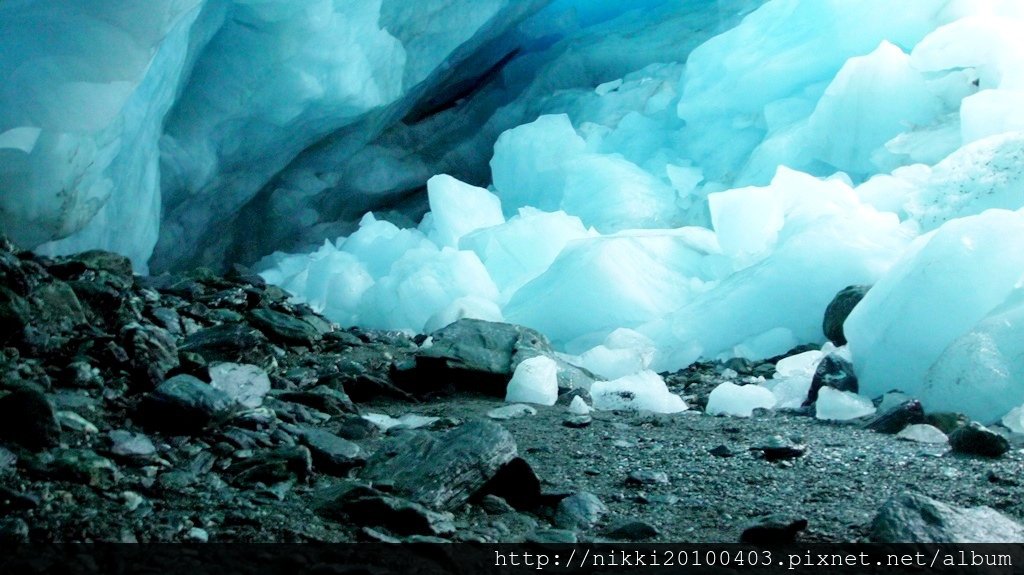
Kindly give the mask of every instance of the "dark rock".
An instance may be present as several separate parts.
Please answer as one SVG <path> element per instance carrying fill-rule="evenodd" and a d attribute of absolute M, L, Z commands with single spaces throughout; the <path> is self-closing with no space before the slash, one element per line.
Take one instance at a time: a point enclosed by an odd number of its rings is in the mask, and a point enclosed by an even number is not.
<path fill-rule="evenodd" d="M 925 416 L 924 409 L 918 400 L 909 400 L 886 412 L 877 416 L 866 424 L 866 428 L 880 433 L 891 434 L 897 434 L 909 425 L 925 423 Z"/>
<path fill-rule="evenodd" d="M 32 311 L 27 300 L 6 287 L 0 285 L 0 327 L 0 343 L 10 343 L 19 341 L 22 331 L 33 322 Z"/>
<path fill-rule="evenodd" d="M 154 326 L 144 326 L 136 323 L 126 327 L 121 335 L 123 349 L 127 352 L 135 390 L 151 391 L 164 380 L 168 372 L 179 365 L 178 352 L 174 337 L 164 329 Z"/>
<path fill-rule="evenodd" d="M 652 525 L 646 522 L 637 520 L 626 520 L 628 521 L 618 523 L 610 528 L 605 534 L 606 537 L 618 540 L 635 541 L 639 541 L 657 537 L 659 533 L 658 529 Z"/>
<path fill-rule="evenodd" d="M 237 263 L 232 265 L 225 274 L 225 278 L 231 281 L 235 281 L 249 285 L 258 288 L 262 288 L 267 286 L 266 281 L 260 276 L 247 267 Z"/>
<path fill-rule="evenodd" d="M 739 357 L 734 357 L 725 361 L 722 367 L 726 369 L 731 369 L 740 375 L 751 375 L 755 366 L 751 360 Z"/>
<path fill-rule="evenodd" d="M 380 432 L 380 428 L 368 420 L 362 417 L 354 415 L 345 415 L 331 420 L 335 423 L 335 433 L 342 438 L 350 440 L 362 440 L 377 436 Z"/>
<path fill-rule="evenodd" d="M 823 330 L 825 337 L 838 346 L 846 345 L 847 341 L 843 329 L 843 324 L 856 305 L 863 299 L 871 286 L 861 285 L 854 285 L 843 289 L 836 295 L 826 308 L 823 321 Z"/>
<path fill-rule="evenodd" d="M 40 504 L 40 500 L 37 496 L 16 491 L 6 486 L 0 485 L 0 511 L 6 513 L 29 510 L 38 508 Z"/>
<path fill-rule="evenodd" d="M 383 493 L 366 485 L 352 481 L 346 481 L 314 494 L 313 509 L 322 516 L 333 520 L 347 522 L 366 527 L 379 527 L 401 535 L 446 535 L 456 532 L 451 513 L 433 511 L 417 503 Z"/>
<path fill-rule="evenodd" d="M 321 339 L 321 334 L 314 326 L 302 320 L 280 312 L 265 308 L 260 308 L 250 312 L 250 319 L 253 325 L 261 330 L 269 337 L 289 343 L 304 345 L 310 344 Z"/>
<path fill-rule="evenodd" d="M 993 470 L 989 470 L 986 475 L 987 481 L 994 484 L 1008 486 L 1017 486 L 1021 483 L 1018 480 L 1011 477 L 1005 477 Z"/>
<path fill-rule="evenodd" d="M 541 494 L 541 481 L 529 463 L 524 458 L 516 457 L 497 470 L 493 477 L 479 489 L 479 493 L 494 495 L 502 498 L 515 508 L 521 510 L 532 510 L 539 505 Z"/>
<path fill-rule="evenodd" d="M 421 374 L 411 379 L 411 383 L 422 385 L 423 381 L 449 381 L 457 386 L 504 398 L 507 384 L 517 363 L 512 359 L 521 348 L 528 348 L 537 352 L 551 353 L 551 349 L 543 335 L 531 329 L 510 324 L 489 322 L 472 319 L 461 319 L 431 334 L 432 345 L 417 354 L 416 369 Z"/>
<path fill-rule="evenodd" d="M 803 405 L 808 406 L 816 402 L 820 389 L 825 386 L 833 388 L 839 391 L 852 392 L 856 393 L 859 387 L 857 378 L 852 363 L 835 354 L 829 354 L 823 358 L 816 368 L 807 397 Z"/>
<path fill-rule="evenodd" d="M 798 458 L 805 454 L 807 449 L 805 445 L 795 443 L 779 436 L 771 436 L 760 445 L 749 448 L 753 451 L 760 451 L 766 461 L 777 461 Z"/>
<path fill-rule="evenodd" d="M 73 482 L 100 488 L 110 488 L 116 483 L 119 475 L 117 467 L 110 460 L 98 455 L 93 450 L 83 449 L 59 449 L 46 452 L 26 461 L 26 468 L 34 475 L 51 480 Z"/>
<path fill-rule="evenodd" d="M 9 517 L 4 519 L 0 520 L 0 544 L 17 546 L 30 544 L 30 528 L 23 518 L 15 517 Z"/>
<path fill-rule="evenodd" d="M 17 454 L 1 446 L 0 447 L 0 477 L 16 467 L 18 460 Z"/>
<path fill-rule="evenodd" d="M 290 480 L 305 480 L 312 473 L 312 459 L 310 450 L 303 446 L 294 446 L 265 450 L 254 453 L 251 457 L 237 461 L 227 468 L 227 472 L 232 483 L 239 485 L 251 485 L 257 483 L 268 485 Z"/>
<path fill-rule="evenodd" d="M 29 299 L 33 307 L 33 325 L 48 333 L 56 333 L 67 330 L 86 322 L 85 314 L 80 301 L 75 293 L 69 285 L 60 281 L 54 281 L 39 287 L 33 291 Z"/>
<path fill-rule="evenodd" d="M 68 387 L 83 388 L 88 388 L 101 387 L 104 382 L 99 369 L 95 367 L 86 359 L 79 359 L 69 363 L 63 371 L 62 380 Z"/>
<path fill-rule="evenodd" d="M 192 472 L 181 470 L 172 470 L 160 474 L 157 478 L 156 485 L 162 490 L 172 492 L 181 492 L 193 486 L 197 482 L 197 478 Z"/>
<path fill-rule="evenodd" d="M 319 471 L 334 475 L 345 475 L 352 469 L 365 463 L 366 458 L 359 445 L 324 430 L 312 428 L 303 428 L 302 433 L 302 440 L 310 449 L 314 466 Z"/>
<path fill-rule="evenodd" d="M 6 286 L 15 293 L 22 296 L 27 295 L 32 290 L 35 283 L 35 279 L 29 271 L 23 269 L 22 262 L 18 257 L 0 247 L 0 285 Z"/>
<path fill-rule="evenodd" d="M 656 485 L 660 484 L 665 485 L 669 484 L 669 479 L 667 474 L 661 471 L 641 470 L 636 470 L 629 473 L 625 483 L 632 486 Z"/>
<path fill-rule="evenodd" d="M 920 494 L 903 493 L 886 502 L 872 522 L 870 536 L 873 541 L 880 543 L 1018 543 L 1024 539 L 1024 526 L 988 507 L 961 508 L 948 505 Z"/>
<path fill-rule="evenodd" d="M 120 254 L 98 250 L 92 250 L 65 257 L 59 264 L 51 267 L 51 272 L 57 274 L 56 268 L 70 269 L 76 266 L 97 272 L 104 272 L 112 276 L 125 280 L 129 285 L 133 277 L 133 269 L 130 259 Z"/>
<path fill-rule="evenodd" d="M 342 504 L 341 509 L 350 521 L 358 525 L 380 527 L 401 535 L 448 535 L 456 532 L 451 513 L 433 511 L 417 503 L 391 496 L 379 494 L 380 495 L 350 498 Z"/>
<path fill-rule="evenodd" d="M 404 433 L 385 442 L 371 458 L 360 475 L 361 479 L 369 481 L 390 481 L 393 487 L 394 493 L 434 509 L 447 510 L 459 507 L 486 484 L 499 470 L 517 456 L 516 442 L 509 432 L 499 425 L 488 421 L 476 421 L 439 435 L 422 432 Z"/>
<path fill-rule="evenodd" d="M 587 492 L 581 492 L 563 499 L 556 508 L 553 522 L 556 527 L 573 530 L 587 530 L 594 526 L 608 511 L 607 506 L 596 496 Z"/>
<path fill-rule="evenodd" d="M 726 445 L 722 444 L 709 450 L 710 454 L 717 457 L 731 457 L 735 455 L 734 451 Z"/>
<path fill-rule="evenodd" d="M 949 436 L 949 443 L 953 452 L 969 455 L 975 455 L 987 457 L 998 457 L 1009 451 L 1010 447 L 1008 440 L 1004 437 L 990 430 L 978 422 L 972 422 L 953 431 Z"/>
<path fill-rule="evenodd" d="M 54 408 L 40 391 L 25 387 L 13 391 L 0 399 L 0 440 L 17 444 L 32 450 L 38 450 L 58 446 L 61 438 L 61 431 Z"/>
<path fill-rule="evenodd" d="M 478 504 L 486 513 L 493 515 L 500 515 L 508 513 L 514 513 L 515 509 L 504 499 L 496 495 L 487 494 L 487 495 L 482 496 Z"/>
<path fill-rule="evenodd" d="M 969 423 L 966 417 L 959 413 L 947 412 L 940 412 L 936 413 L 927 413 L 925 419 L 925 423 L 934 426 L 944 433 L 948 435 L 957 429 Z"/>
<path fill-rule="evenodd" d="M 180 315 L 174 309 L 166 307 L 157 307 L 149 310 L 149 314 L 156 324 L 160 325 L 170 333 L 176 335 L 182 335 L 183 331 Z"/>
<path fill-rule="evenodd" d="M 338 416 L 346 414 L 358 414 L 359 410 L 340 386 L 335 387 L 317 386 L 311 389 L 300 391 L 291 391 L 276 393 L 275 396 L 282 401 L 286 401 L 308 406 L 332 416 Z"/>
<path fill-rule="evenodd" d="M 248 297 L 245 291 L 240 288 L 234 287 L 222 290 L 204 296 L 198 300 L 208 306 L 216 308 L 230 307 L 237 308 L 244 308 L 248 301 Z"/>
<path fill-rule="evenodd" d="M 178 375 L 165 381 L 153 392 L 147 395 L 140 406 L 142 414 L 141 422 L 144 426 L 173 433 L 195 434 L 228 415 L 233 405 L 231 398 L 221 391 L 194 377 L 187 375 Z"/>
<path fill-rule="evenodd" d="M 267 356 L 265 349 L 267 338 L 258 330 L 243 324 L 224 324 L 200 330 L 187 337 L 179 350 L 183 352 L 190 352 L 198 354 L 208 362 L 222 361 L 227 362 L 263 364 Z"/>
<path fill-rule="evenodd" d="M 555 405 L 564 407 L 568 407 L 576 397 L 580 397 L 588 405 L 592 405 L 592 399 L 586 388 L 578 387 L 569 390 L 559 395 Z"/>
<path fill-rule="evenodd" d="M 764 518 L 760 518 L 744 529 L 740 537 L 740 543 L 756 545 L 774 545 L 794 543 L 799 533 L 807 528 L 809 522 L 803 518 L 796 519 L 778 515 L 773 515 Z"/>
<path fill-rule="evenodd" d="M 74 292 L 88 316 L 89 321 L 116 331 L 115 327 L 118 323 L 118 316 L 125 302 L 126 293 L 111 285 L 95 281 L 71 280 L 66 283 Z"/>

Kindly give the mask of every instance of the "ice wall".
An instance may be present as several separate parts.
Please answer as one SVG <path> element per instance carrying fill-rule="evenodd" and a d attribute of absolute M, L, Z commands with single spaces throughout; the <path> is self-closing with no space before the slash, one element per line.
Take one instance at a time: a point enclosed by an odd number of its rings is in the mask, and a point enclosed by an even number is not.
<path fill-rule="evenodd" d="M 264 262 L 266 278 L 282 283 L 317 307 L 330 307 L 329 293 L 304 288 L 333 281 L 345 286 L 347 270 L 315 263 L 336 257 L 376 271 L 356 282 L 367 296 L 352 298 L 339 318 L 367 325 L 421 331 L 462 316 L 507 320 L 539 328 L 561 348 L 609 379 L 648 369 L 677 369 L 701 357 L 768 357 L 807 342 L 822 342 L 821 315 L 835 293 L 849 284 L 877 284 L 848 322 L 851 355 L 868 395 L 896 388 L 921 397 L 928 409 L 960 408 L 990 422 L 1024 400 L 1024 384 L 1020 384 L 1019 295 L 1023 268 L 1009 252 L 1020 253 L 1022 193 L 1019 73 L 1024 57 L 1012 29 L 1023 22 L 1018 3 L 911 0 L 894 12 L 885 0 L 773 0 L 681 58 L 645 61 L 643 57 L 551 59 L 565 74 L 590 73 L 592 86 L 534 93 L 528 88 L 488 120 L 507 113 L 522 120 L 497 138 L 490 161 L 490 191 L 449 178 L 432 182 L 430 212 L 414 230 L 367 218 L 356 233 L 325 244 L 313 258 L 280 254 Z M 589 40 L 586 31 L 563 42 L 564 52 L 639 54 L 697 20 L 653 6 L 644 11 L 606 19 L 594 29 L 621 30 L 640 20 L 656 31 L 633 41 L 611 33 L 605 41 Z M 413 245 L 398 256 L 393 245 L 372 247 L 360 238 L 385 235 Z M 615 333 L 633 333 L 637 348 L 610 345 Z M 613 76 L 625 60 L 637 66 Z"/>
<path fill-rule="evenodd" d="M 157 145 L 164 116 L 173 103 L 189 51 L 190 30 L 201 12 L 202 0 L 156 0 L 144 4 L 118 0 L 86 0 L 73 3 L 42 1 L 3 2 L 0 6 L 0 127 L 0 227 L 16 241 L 30 247 L 78 233 L 77 240 L 45 246 L 44 251 L 104 246 L 127 254 L 143 265 L 157 240 L 160 206 Z"/>
<path fill-rule="evenodd" d="M 305 149 L 332 135 L 350 152 L 358 150 L 434 90 L 443 90 L 454 69 L 488 65 L 487 57 L 471 60 L 483 47 L 544 5 L 546 0 L 433 0 L 411 3 L 395 0 L 161 0 L 145 3 L 127 0 L 60 2 L 53 0 L 22 0 L 0 4 L 0 67 L 5 81 L 0 93 L 0 213 L 4 231 L 26 247 L 52 253 L 99 247 L 125 252 L 144 270 L 156 244 L 155 268 L 201 262 L 222 266 L 226 249 L 217 239 L 232 236 L 231 221 L 269 181 Z"/>
<path fill-rule="evenodd" d="M 870 393 L 891 385 L 927 397 L 925 406 L 963 405 L 988 420 L 1020 391 L 1019 265 L 996 254 L 1020 248 L 1024 142 L 1024 43 L 1020 39 L 1024 8 L 1014 0 L 904 0 L 896 11 L 888 0 L 646 0 L 642 2 L 563 0 L 158 0 L 152 2 L 21 0 L 0 2 L 0 226 L 15 240 L 49 254 L 98 247 L 129 253 L 141 270 L 255 260 L 276 249 L 287 249 L 262 261 L 265 275 L 342 323 L 425 331 L 463 316 L 520 322 L 544 330 L 559 347 L 621 379 L 628 364 L 641 370 L 678 368 L 699 357 L 768 356 L 820 338 L 820 312 L 835 292 L 848 284 L 878 284 L 850 321 L 852 358 Z"/>

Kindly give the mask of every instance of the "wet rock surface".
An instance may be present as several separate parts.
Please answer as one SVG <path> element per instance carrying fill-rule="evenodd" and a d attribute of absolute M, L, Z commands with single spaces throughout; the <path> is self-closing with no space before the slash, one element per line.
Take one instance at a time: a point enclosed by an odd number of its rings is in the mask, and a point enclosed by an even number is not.
<path fill-rule="evenodd" d="M 865 296 L 872 286 L 863 285 L 851 285 L 837 293 L 825 310 L 823 322 L 823 331 L 826 338 L 837 345 L 843 345 L 847 343 L 843 328 L 843 324 L 854 308 Z"/>
<path fill-rule="evenodd" d="M 989 507 L 965 508 L 949 505 L 920 494 L 903 493 L 886 502 L 872 523 L 872 539 L 877 542 L 890 543 L 909 541 L 925 543 L 1018 543 L 1024 539 L 1024 526 Z"/>
<path fill-rule="evenodd" d="M 735 542 L 745 537 L 821 542 L 866 541 L 878 535 L 876 514 L 893 492 L 912 491 L 959 508 L 986 506 L 1013 523 L 1024 517 L 1020 477 L 1024 464 L 1019 437 L 975 429 L 960 417 L 909 410 L 877 429 L 819 422 L 800 410 L 758 413 L 752 418 L 709 417 L 700 410 L 730 370 L 748 377 L 771 376 L 776 360 L 697 364 L 664 377 L 671 391 L 686 397 L 693 410 L 673 415 L 581 410 L 591 374 L 559 364 L 560 401 L 554 406 L 531 406 L 514 418 L 499 397 L 520 360 L 552 352 L 543 337 L 521 327 L 464 320 L 427 337 L 335 327 L 243 269 L 223 277 L 204 271 L 153 277 L 133 276 L 125 258 L 100 252 L 50 259 L 0 248 L 0 340 L 0 505 L 4 540 L 141 542 L 466 541 L 536 542 L 637 541 Z M 950 444 L 973 446 L 961 455 L 944 443 L 911 442 L 886 433 L 924 420 L 950 435 Z M 912 512 L 904 512 L 888 537 L 935 537 L 912 527 Z"/>

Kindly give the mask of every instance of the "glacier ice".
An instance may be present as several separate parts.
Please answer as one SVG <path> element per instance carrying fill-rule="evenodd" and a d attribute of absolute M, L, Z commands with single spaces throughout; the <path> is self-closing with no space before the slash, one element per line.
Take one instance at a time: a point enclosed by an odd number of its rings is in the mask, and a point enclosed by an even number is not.
<path fill-rule="evenodd" d="M 678 407 L 652 375 L 702 358 L 769 357 L 806 342 L 821 343 L 820 314 L 834 293 L 849 284 L 876 284 L 847 322 L 850 355 L 868 397 L 898 388 L 931 409 L 959 409 L 989 424 L 1023 401 L 1020 311 L 1024 136 L 1024 44 L 1019 37 L 1024 11 L 1016 1 L 905 0 L 896 11 L 886 0 L 705 0 L 700 2 L 544 0 L 365 0 L 153 0 L 144 10 L 129 2 L 24 0 L 0 3 L 0 225 L 19 242 L 51 255 L 92 247 L 128 253 L 139 270 L 256 260 L 263 276 L 342 324 L 425 332 L 464 317 L 521 323 L 543 331 L 559 350 L 614 384 L 601 401 L 622 406 L 630 386 L 659 406 Z M 785 362 L 776 378 L 763 384 L 781 407 L 794 403 L 808 379 L 806 366 L 787 374 Z"/>
<path fill-rule="evenodd" d="M 714 415 L 726 415 L 738 417 L 751 417 L 755 409 L 772 409 L 776 404 L 776 397 L 771 391 L 758 385 L 739 385 L 729 382 L 723 382 L 710 392 L 706 409 L 706 413 Z"/>
<path fill-rule="evenodd" d="M 828 387 L 823 387 L 819 392 L 818 398 L 815 404 L 815 417 L 824 420 L 842 421 L 864 417 L 874 414 L 876 409 L 870 400 L 855 393 L 846 391 L 841 391 Z"/>
<path fill-rule="evenodd" d="M 608 381 L 598 381 L 593 384 L 590 391 L 594 409 L 605 410 L 649 411 L 656 413 L 676 413 L 688 410 L 686 402 L 680 396 L 670 393 L 662 377 L 648 369 L 639 373 Z"/>
<path fill-rule="evenodd" d="M 556 403 L 558 396 L 558 364 L 552 359 L 546 356 L 537 356 L 526 359 L 518 364 L 507 387 L 505 401 L 510 403 L 523 402 L 550 406 Z"/>
<path fill-rule="evenodd" d="M 772 379 L 765 382 L 764 386 L 771 390 L 776 400 L 776 406 L 780 408 L 799 408 L 808 397 L 816 369 L 825 354 L 821 351 L 813 350 L 787 357 L 776 363 L 776 372 Z"/>
<path fill-rule="evenodd" d="M 434 245 L 473 251 L 496 286 L 477 295 L 494 306 L 490 314 L 539 329 L 583 366 L 610 380 L 651 369 L 677 369 L 699 358 L 768 357 L 807 341 L 820 341 L 820 314 L 835 292 L 849 284 L 878 284 L 860 317 L 876 303 L 887 306 L 870 321 L 851 319 L 851 351 L 869 396 L 886 392 L 885 380 L 915 396 L 927 385 L 948 391 L 951 374 L 982 361 L 990 346 L 977 334 L 928 373 L 942 349 L 972 325 L 942 315 L 925 317 L 936 301 L 904 303 L 932 289 L 949 297 L 964 291 L 965 277 L 985 277 L 988 285 L 1005 285 L 971 254 L 956 274 L 930 274 L 893 295 L 889 286 L 906 272 L 906 262 L 933 236 L 914 237 L 992 208 L 1020 209 L 1024 203 L 1017 184 L 1020 135 L 1013 120 L 1000 124 L 1013 105 L 1017 81 L 1007 62 L 1021 55 L 1005 33 L 975 44 L 979 29 L 1000 28 L 985 12 L 1018 19 L 1020 14 L 998 2 L 984 9 L 927 0 L 908 3 L 906 13 L 882 18 L 882 3 L 788 1 L 770 1 L 735 27 L 694 49 L 684 65 L 650 64 L 597 84 L 593 90 L 571 90 L 535 101 L 537 113 L 497 137 L 491 160 L 491 191 L 500 203 L 503 222 L 489 203 L 486 228 L 468 217 L 457 244 L 430 230 L 462 206 L 445 207 L 443 201 L 474 202 L 467 186 L 463 198 L 431 199 L 431 211 L 419 227 Z M 817 351 L 797 373 L 782 373 L 757 389 L 773 392 L 775 404 L 796 408 L 810 383 Z M 636 333 L 644 339 L 624 346 L 608 345 L 614 333 Z M 1011 249 L 1021 231 L 1010 225 L 1006 245 L 988 250 Z M 378 325 L 401 326 L 393 311 L 375 319 Z M 932 259 L 950 265 L 949 254 L 940 249 Z M 898 332 L 887 322 L 903 322 L 910 327 Z M 416 281 L 438 281 L 431 272 Z M 418 320 L 402 327 L 422 330 Z"/>
<path fill-rule="evenodd" d="M 872 397 L 895 388 L 920 399 L 926 410 L 954 408 L 987 423 L 1004 415 L 1009 408 L 1024 401 L 1023 389 L 1001 363 L 1015 364 L 1016 344 L 1010 343 L 1005 359 L 992 338 L 1020 337 L 1021 331 L 1014 319 L 1011 301 L 1020 286 L 1024 264 L 1024 213 L 992 209 L 981 214 L 952 220 L 931 233 L 917 239 L 900 262 L 869 291 L 844 324 L 862 394 Z M 991 314 L 1007 313 L 1006 319 L 995 317 L 990 325 L 979 325 Z M 992 329 L 1013 335 L 989 333 Z"/>
<path fill-rule="evenodd" d="M 655 343 L 641 333 L 625 328 L 620 328 L 610 333 L 603 343 L 583 352 L 575 361 L 578 365 L 607 380 L 612 380 L 646 370 L 650 365 L 656 350 Z"/>

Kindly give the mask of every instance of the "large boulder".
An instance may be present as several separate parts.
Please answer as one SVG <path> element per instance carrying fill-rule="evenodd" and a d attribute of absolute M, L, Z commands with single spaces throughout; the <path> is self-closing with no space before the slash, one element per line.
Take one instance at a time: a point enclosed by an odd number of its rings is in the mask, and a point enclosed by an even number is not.
<path fill-rule="evenodd" d="M 988 507 L 961 508 L 948 505 L 920 494 L 903 493 L 886 502 L 873 520 L 871 528 L 871 540 L 880 543 L 1019 543 L 1024 540 L 1024 526 Z"/>
<path fill-rule="evenodd" d="M 559 389 L 589 388 L 595 377 L 587 371 L 571 365 L 556 357 L 552 348 L 545 336 L 530 328 L 511 324 L 471 319 L 461 319 L 429 335 L 431 343 L 416 356 L 415 377 L 407 377 L 403 382 L 406 387 L 412 387 L 411 391 L 433 391 L 421 389 L 423 385 L 435 386 L 440 382 L 498 397 L 504 397 L 507 385 L 518 365 L 527 359 L 539 356 L 551 357 L 558 365 Z"/>
<path fill-rule="evenodd" d="M 500 425 L 487 421 L 474 421 L 439 436 L 423 432 L 412 432 L 399 435 L 384 443 L 368 461 L 359 478 L 365 481 L 387 483 L 394 494 L 436 510 L 451 510 L 459 507 L 480 490 L 517 456 L 516 442 L 510 433 Z"/>
<path fill-rule="evenodd" d="M 140 406 L 141 423 L 145 426 L 173 433 L 190 434 L 199 432 L 227 416 L 235 405 L 230 396 L 207 383 L 189 375 L 180 374 L 165 381 L 144 398 Z"/>

